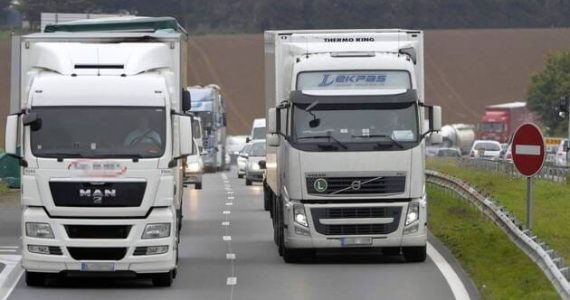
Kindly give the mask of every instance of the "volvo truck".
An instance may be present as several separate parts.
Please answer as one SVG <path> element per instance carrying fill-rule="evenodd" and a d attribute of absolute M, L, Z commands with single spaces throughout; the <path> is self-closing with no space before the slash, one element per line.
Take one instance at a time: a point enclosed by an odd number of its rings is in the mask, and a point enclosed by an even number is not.
<path fill-rule="evenodd" d="M 223 98 L 220 87 L 214 84 L 203 86 L 193 86 L 188 89 L 191 94 L 192 104 L 192 110 L 193 114 L 201 119 L 203 146 L 202 158 L 205 170 L 212 172 L 226 169 L 230 162 L 226 160 L 226 127 L 227 123 L 224 99 Z"/>
<path fill-rule="evenodd" d="M 317 249 L 363 249 L 386 254 L 402 254 L 408 261 L 419 262 L 426 259 L 427 223 L 427 202 L 425 178 L 425 136 L 441 128 L 441 107 L 425 105 L 423 32 L 415 30 L 381 30 L 366 30 L 265 31 L 265 76 L 267 132 L 266 181 L 264 185 L 265 205 L 273 217 L 274 239 L 285 262 L 301 261 L 312 258 Z"/>
<path fill-rule="evenodd" d="M 44 286 L 47 278 L 69 276 L 118 276 L 151 278 L 155 286 L 170 286 L 177 270 L 179 237 L 182 219 L 183 179 L 182 168 L 185 157 L 192 153 L 192 118 L 184 113 L 190 110 L 190 95 L 186 90 L 186 54 L 187 34 L 173 18 L 124 17 L 115 19 L 102 19 L 47 26 L 43 32 L 13 38 L 11 115 L 7 118 L 5 150 L 20 160 L 22 176 L 21 191 L 22 266 L 25 270 L 26 283 L 31 286 Z M 15 150 L 20 144 L 21 152 Z"/>

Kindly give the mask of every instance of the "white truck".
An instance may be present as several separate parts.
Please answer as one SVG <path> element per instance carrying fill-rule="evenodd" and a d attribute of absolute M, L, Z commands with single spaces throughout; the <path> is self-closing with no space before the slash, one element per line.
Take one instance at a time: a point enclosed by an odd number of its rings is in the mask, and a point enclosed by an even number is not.
<path fill-rule="evenodd" d="M 423 35 L 419 30 L 383 30 L 368 30 L 269 31 L 265 32 L 265 73 L 267 121 L 268 128 L 266 166 L 265 205 L 273 217 L 274 239 L 285 262 L 292 262 L 311 258 L 318 248 L 367 248 L 375 251 L 381 247 L 384 254 L 401 254 L 409 261 L 424 261 L 426 257 L 427 225 L 427 202 L 424 171 L 425 136 L 441 128 L 441 107 L 424 105 L 424 80 Z"/>
<path fill-rule="evenodd" d="M 12 66 L 12 113 L 7 120 L 5 146 L 6 152 L 19 158 L 22 168 L 21 202 L 22 208 L 22 265 L 26 272 L 26 283 L 31 286 L 44 285 L 46 278 L 56 276 L 111 276 L 150 277 L 155 286 L 170 286 L 177 270 L 179 235 L 182 218 L 183 181 L 182 170 L 184 158 L 192 152 L 192 117 L 183 113 L 190 110 L 190 97 L 185 88 L 187 34 L 173 18 L 144 18 L 140 17 L 98 20 L 47 26 L 44 32 L 13 38 Z"/>
<path fill-rule="evenodd" d="M 475 129 L 475 125 L 471 124 L 452 124 L 446 125 L 441 128 L 440 134 L 443 140 L 441 146 L 449 148 L 456 148 L 460 150 L 461 154 L 468 154 L 475 139 L 476 134 Z"/>

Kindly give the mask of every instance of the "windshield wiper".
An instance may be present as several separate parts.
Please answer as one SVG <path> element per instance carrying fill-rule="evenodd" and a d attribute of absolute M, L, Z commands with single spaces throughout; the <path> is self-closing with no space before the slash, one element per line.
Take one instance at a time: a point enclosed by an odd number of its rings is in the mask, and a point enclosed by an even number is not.
<path fill-rule="evenodd" d="M 315 135 L 313 136 L 308 136 L 300 137 L 296 138 L 299 140 L 306 139 L 315 139 L 326 138 L 330 140 L 332 140 L 344 149 L 347 150 L 348 148 L 345 144 L 340 141 L 333 136 L 331 135 Z"/>
<path fill-rule="evenodd" d="M 399 142 L 394 139 L 390 136 L 385 134 L 373 134 L 371 135 L 352 135 L 353 138 L 384 138 L 388 140 L 388 141 L 392 143 L 389 145 L 395 145 L 402 149 L 405 147 Z M 378 143 L 378 146 L 384 146 L 384 144 L 380 143 Z"/>

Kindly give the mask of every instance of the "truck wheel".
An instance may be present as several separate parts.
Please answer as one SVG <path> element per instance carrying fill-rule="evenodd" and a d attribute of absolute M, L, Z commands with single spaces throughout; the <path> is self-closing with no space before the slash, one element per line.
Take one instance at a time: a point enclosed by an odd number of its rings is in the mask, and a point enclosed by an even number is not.
<path fill-rule="evenodd" d="M 47 277 L 45 273 L 30 272 L 26 271 L 25 273 L 25 277 L 26 285 L 32 287 L 40 287 L 45 285 Z"/>
<path fill-rule="evenodd" d="M 162 273 L 157 273 L 152 276 L 152 282 L 154 286 L 159 287 L 169 287 L 172 285 L 173 279 L 173 275 L 171 270 L 170 272 Z"/>
<path fill-rule="evenodd" d="M 242 179 L 243 178 L 243 174 L 239 174 L 239 172 L 237 177 L 240 179 Z"/>
<path fill-rule="evenodd" d="M 245 185 L 247 186 L 251 186 L 252 185 L 252 181 L 247 179 L 245 181 Z"/>
<path fill-rule="evenodd" d="M 426 259 L 426 246 L 423 246 L 419 247 L 403 247 L 402 250 L 404 258 L 409 262 L 424 262 Z"/>
<path fill-rule="evenodd" d="M 201 183 L 196 183 L 195 185 L 195 189 L 200 190 L 202 189 L 202 183 L 200 182 Z"/>
<path fill-rule="evenodd" d="M 269 211 L 270 209 L 270 203 L 271 197 L 270 193 L 271 193 L 268 188 L 264 185 L 264 209 L 265 211 Z"/>

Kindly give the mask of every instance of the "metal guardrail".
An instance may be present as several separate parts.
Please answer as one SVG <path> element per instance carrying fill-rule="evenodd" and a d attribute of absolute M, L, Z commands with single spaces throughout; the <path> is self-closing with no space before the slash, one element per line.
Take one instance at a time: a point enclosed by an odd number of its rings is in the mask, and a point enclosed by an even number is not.
<path fill-rule="evenodd" d="M 456 178 L 434 171 L 426 171 L 426 180 L 430 183 L 454 193 L 473 204 L 505 232 L 513 242 L 535 262 L 551 282 L 560 296 L 564 299 L 570 299 L 570 268 L 566 266 L 563 258 L 535 235 L 520 222 L 516 218 L 514 215 L 487 195 L 485 195 L 466 183 Z"/>
<path fill-rule="evenodd" d="M 493 171 L 506 174 L 512 177 L 523 177 L 516 169 L 512 161 L 498 160 L 475 159 L 471 158 L 458 158 L 458 166 L 469 167 L 487 171 Z M 545 165 L 534 177 L 540 179 L 563 183 L 567 181 L 568 177 L 570 177 L 570 168 L 550 166 Z"/>

